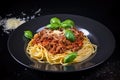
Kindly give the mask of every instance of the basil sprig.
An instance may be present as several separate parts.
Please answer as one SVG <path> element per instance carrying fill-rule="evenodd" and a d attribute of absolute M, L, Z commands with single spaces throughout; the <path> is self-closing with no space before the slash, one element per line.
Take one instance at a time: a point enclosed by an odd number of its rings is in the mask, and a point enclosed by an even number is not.
<path fill-rule="evenodd" d="M 55 30 L 61 28 L 66 28 L 64 29 L 68 28 L 71 28 L 75 25 L 73 20 L 69 19 L 67 19 L 62 22 L 61 21 L 59 18 L 55 17 L 54 17 L 50 19 L 50 25 L 49 23 L 46 27 L 50 29 Z"/>
<path fill-rule="evenodd" d="M 73 27 L 75 24 L 73 20 L 69 19 L 67 19 L 62 22 L 61 21 L 59 18 L 55 17 L 54 17 L 50 19 L 50 25 L 49 23 L 46 27 L 53 30 L 61 29 L 59 28 L 65 29 L 64 33 L 66 38 L 72 42 L 75 41 L 75 37 L 74 33 L 70 30 L 67 29 L 72 28 L 73 28 Z"/>

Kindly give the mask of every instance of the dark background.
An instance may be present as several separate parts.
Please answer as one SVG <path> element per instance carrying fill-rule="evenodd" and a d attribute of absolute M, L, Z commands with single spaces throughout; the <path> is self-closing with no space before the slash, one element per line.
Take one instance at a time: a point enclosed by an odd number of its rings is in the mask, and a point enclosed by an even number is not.
<path fill-rule="evenodd" d="M 54 1 L 50 0 L 49 1 L 43 0 L 17 0 L 8 2 L 8 0 L 5 0 L 0 2 L 0 15 L 2 18 L 6 17 L 6 14 L 12 13 L 14 17 L 20 16 L 20 12 L 24 12 L 28 14 L 26 15 L 32 15 L 32 13 L 40 8 L 41 8 L 41 13 L 40 11 L 41 16 L 43 15 L 61 13 L 75 14 L 88 17 L 98 21 L 105 25 L 113 34 L 115 38 L 116 42 L 116 47 L 113 53 L 109 59 L 100 65 L 96 67 L 89 70 L 84 71 L 80 72 L 68 73 L 48 73 L 35 71 L 27 68 L 21 65 L 14 60 L 9 53 L 7 49 L 7 40 L 10 34 L 8 34 L 4 33 L 2 29 L 3 29 L 1 25 L 0 28 L 0 62 L 1 60 L 0 67 L 0 80 L 51 80 L 56 79 L 58 80 L 65 79 L 63 80 L 67 79 L 86 80 L 120 80 L 120 53 L 119 48 L 120 42 L 120 35 L 119 24 L 120 22 L 118 13 L 120 10 L 118 6 L 119 4 L 120 3 L 115 0 L 78 0 L 80 1 L 70 0 L 66 1 L 58 0 Z"/>

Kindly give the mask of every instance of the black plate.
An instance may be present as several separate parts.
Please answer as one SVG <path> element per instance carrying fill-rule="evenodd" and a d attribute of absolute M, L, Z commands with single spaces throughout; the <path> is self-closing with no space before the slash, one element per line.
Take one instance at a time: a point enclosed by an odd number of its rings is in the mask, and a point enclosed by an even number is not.
<path fill-rule="evenodd" d="M 114 37 L 110 31 L 109 29 L 108 29 L 102 24 L 92 19 L 85 17 L 77 15 L 65 14 L 55 14 L 51 15 L 48 15 L 39 17 L 34 19 L 30 21 L 25 23 L 15 30 L 10 36 L 8 40 L 8 48 L 10 53 L 15 60 L 21 64 L 29 68 L 35 69 L 40 71 L 55 72 L 68 72 L 79 71 L 89 69 L 96 66 L 100 64 L 110 57 L 110 56 L 113 52 L 115 47 L 115 41 Z M 28 41 L 23 35 L 25 30 L 30 30 L 35 33 L 41 29 L 39 28 L 41 28 L 47 24 L 48 24 L 51 17 L 58 17 L 63 20 L 69 18 L 70 18 L 75 21 L 76 25 L 77 26 L 79 30 L 81 30 L 88 36 L 92 43 L 96 44 L 98 47 L 98 49 L 95 55 L 92 56 L 86 60 L 80 63 L 78 63 L 72 64 L 68 66 L 56 65 L 52 65 L 45 63 L 39 63 L 30 59 L 28 55 L 26 54 L 25 49 Z"/>

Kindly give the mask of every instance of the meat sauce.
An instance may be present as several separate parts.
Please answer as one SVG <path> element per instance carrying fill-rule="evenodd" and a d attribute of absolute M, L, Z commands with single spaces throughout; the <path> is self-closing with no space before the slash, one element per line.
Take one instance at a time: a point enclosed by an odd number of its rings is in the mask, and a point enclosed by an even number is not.
<path fill-rule="evenodd" d="M 75 51 L 77 51 L 82 47 L 84 38 L 83 32 L 80 31 L 75 28 L 72 28 L 69 30 L 73 31 L 74 34 L 76 39 L 74 40 L 76 41 L 72 42 L 66 39 L 65 35 L 64 34 L 64 30 L 61 29 L 57 31 L 59 31 L 59 34 L 56 33 L 56 35 L 53 30 L 47 29 L 46 28 L 36 34 L 34 35 L 33 42 L 33 46 L 35 44 L 39 44 L 46 48 L 51 54 L 54 54 L 63 53 L 68 50 Z"/>

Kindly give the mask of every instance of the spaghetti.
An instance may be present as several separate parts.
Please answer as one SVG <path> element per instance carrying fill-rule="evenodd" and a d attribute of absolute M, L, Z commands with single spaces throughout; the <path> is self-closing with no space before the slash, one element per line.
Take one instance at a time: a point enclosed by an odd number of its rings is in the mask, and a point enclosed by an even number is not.
<path fill-rule="evenodd" d="M 30 56 L 30 57 L 38 61 L 39 62 L 43 63 L 58 64 L 66 65 L 69 64 L 69 63 L 65 63 L 64 60 L 67 55 L 72 52 L 76 52 L 77 53 L 77 57 L 71 62 L 70 63 L 72 63 L 81 62 L 88 58 L 89 57 L 96 52 L 97 48 L 97 46 L 96 45 L 91 43 L 87 36 L 84 35 L 83 32 L 82 32 L 78 30 L 74 27 L 69 29 L 70 30 L 73 32 L 75 37 L 75 41 L 72 42 L 68 40 L 65 36 L 64 31 L 64 29 L 53 30 L 46 28 L 35 34 L 33 38 L 28 44 L 27 49 L 26 47 L 26 51 Z"/>

